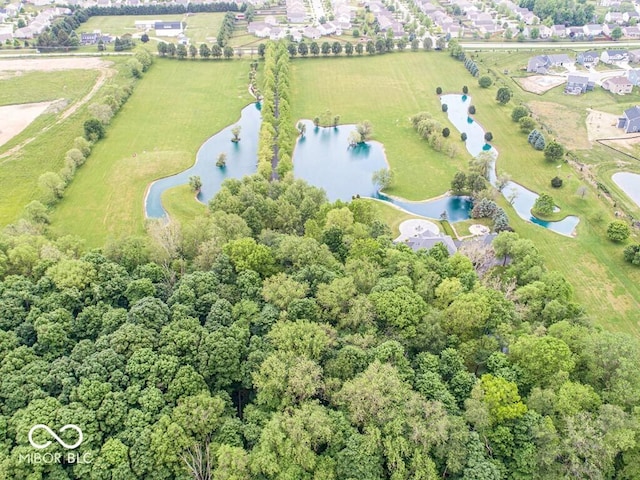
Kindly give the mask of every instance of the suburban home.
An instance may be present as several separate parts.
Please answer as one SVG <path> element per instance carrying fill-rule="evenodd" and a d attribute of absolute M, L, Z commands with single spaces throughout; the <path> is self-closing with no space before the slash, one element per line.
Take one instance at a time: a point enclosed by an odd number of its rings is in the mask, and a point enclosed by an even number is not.
<path fill-rule="evenodd" d="M 584 66 L 591 66 L 595 65 L 599 62 L 600 58 L 600 54 L 595 51 L 588 51 L 586 52 L 582 52 L 578 53 L 577 57 L 576 62 L 577 63 Z"/>
<path fill-rule="evenodd" d="M 551 28 L 552 31 L 551 35 L 560 38 L 565 38 L 567 34 L 567 30 L 565 26 L 563 25 L 553 25 Z"/>
<path fill-rule="evenodd" d="M 617 127 L 624 129 L 625 133 L 634 133 L 640 131 L 640 106 L 635 106 L 624 111 L 623 116 L 619 118 Z"/>
<path fill-rule="evenodd" d="M 16 30 L 13 32 L 14 38 L 21 39 L 30 39 L 34 37 L 34 34 L 31 28 L 27 26 L 27 27 L 20 28 Z"/>
<path fill-rule="evenodd" d="M 567 80 L 567 84 L 564 92 L 565 94 L 578 95 L 586 93 L 588 91 L 593 90 L 595 83 L 589 80 L 589 76 L 577 75 L 569 75 Z"/>
<path fill-rule="evenodd" d="M 136 30 L 143 31 L 149 30 L 154 28 L 156 23 L 160 22 L 160 20 L 136 20 L 134 23 Z"/>
<path fill-rule="evenodd" d="M 624 23 L 625 21 L 623 13 L 619 12 L 613 12 L 609 11 L 605 16 L 605 21 L 608 23 L 616 23 L 620 25 Z"/>
<path fill-rule="evenodd" d="M 308 27 L 304 28 L 302 33 L 304 37 L 314 40 L 318 39 L 321 37 L 321 33 L 317 28 L 311 27 Z"/>
<path fill-rule="evenodd" d="M 628 52 L 629 56 L 629 62 L 632 63 L 640 63 L 640 50 L 632 50 Z"/>
<path fill-rule="evenodd" d="M 176 37 L 183 32 L 183 26 L 181 21 L 174 22 L 161 22 L 155 22 L 154 27 L 155 31 L 155 35 L 159 37 Z"/>
<path fill-rule="evenodd" d="M 264 22 L 250 22 L 247 27 L 248 33 L 252 34 L 260 38 L 268 38 L 270 35 L 272 26 L 267 24 Z"/>
<path fill-rule="evenodd" d="M 629 79 L 625 77 L 621 76 L 617 76 L 604 80 L 602 83 L 602 87 L 607 90 L 614 94 L 623 95 L 632 92 L 633 85 Z"/>
<path fill-rule="evenodd" d="M 636 86 L 640 86 L 640 69 L 631 69 L 627 71 L 627 73 L 628 79 L 632 85 Z"/>
<path fill-rule="evenodd" d="M 624 50 L 605 50 L 601 55 L 600 59 L 603 63 L 610 64 L 614 63 L 628 60 L 628 51 Z"/>
<path fill-rule="evenodd" d="M 623 34 L 626 38 L 631 38 L 635 39 L 640 38 L 640 27 L 636 26 L 628 26 L 622 28 Z"/>
<path fill-rule="evenodd" d="M 583 26 L 583 32 L 585 36 L 590 37 L 595 37 L 603 34 L 603 29 L 602 25 L 596 24 L 588 24 Z"/>
<path fill-rule="evenodd" d="M 624 22 L 628 24 L 632 19 L 635 19 L 636 21 L 640 21 L 640 15 L 637 11 L 633 11 L 631 12 L 624 12 L 623 15 Z"/>
<path fill-rule="evenodd" d="M 569 27 L 567 30 L 567 35 L 571 38 L 583 38 L 584 36 L 584 27 L 580 27 L 574 26 L 573 27 Z"/>
<path fill-rule="evenodd" d="M 409 246 L 412 250 L 417 251 L 421 249 L 431 249 L 439 243 L 442 243 L 447 249 L 450 255 L 454 255 L 458 249 L 451 236 L 440 233 L 435 233 L 429 230 L 425 230 L 417 235 L 409 238 L 405 240 L 405 244 Z"/>
<path fill-rule="evenodd" d="M 574 63 L 574 61 L 566 54 L 556 54 L 554 55 L 542 55 L 536 56 L 530 59 L 527 66 L 527 72 L 533 72 L 542 74 L 546 74 L 550 68 L 557 67 L 565 67 Z"/>

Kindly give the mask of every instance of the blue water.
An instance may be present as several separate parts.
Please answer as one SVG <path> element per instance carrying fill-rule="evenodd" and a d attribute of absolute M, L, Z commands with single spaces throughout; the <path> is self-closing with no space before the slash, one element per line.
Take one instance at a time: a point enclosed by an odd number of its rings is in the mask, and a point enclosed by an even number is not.
<path fill-rule="evenodd" d="M 355 125 L 342 125 L 337 127 L 316 128 L 310 120 L 301 120 L 306 126 L 306 133 L 304 137 L 299 138 L 293 156 L 294 176 L 325 190 L 330 201 L 340 200 L 349 201 L 353 196 L 370 197 L 391 203 L 411 213 L 437 219 L 446 211 L 449 221 L 453 222 L 470 218 L 471 202 L 467 197 L 445 197 L 417 202 L 413 202 L 379 193 L 372 180 L 373 172 L 388 167 L 383 146 L 375 141 L 349 148 L 349 135 L 355 129 Z"/>
<path fill-rule="evenodd" d="M 485 131 L 480 125 L 468 116 L 468 107 L 471 103 L 470 97 L 457 94 L 441 95 L 441 103 L 446 103 L 448 107 L 447 114 L 449 119 L 458 130 L 467 133 L 466 148 L 473 157 L 484 151 L 491 153 L 496 159 L 499 153 L 490 145 L 485 142 L 484 137 Z M 515 182 L 509 181 L 501 192 L 510 201 L 516 212 L 521 218 L 563 235 L 572 235 L 579 221 L 577 216 L 568 216 L 559 221 L 543 221 L 532 215 L 530 211 L 538 197 L 536 193 Z M 489 176 L 490 183 L 495 186 L 497 182 L 494 160 Z"/>
<path fill-rule="evenodd" d="M 613 175 L 612 179 L 624 192 L 631 199 L 640 207 L 640 174 L 638 174 L 627 172 L 618 172 Z"/>
<path fill-rule="evenodd" d="M 197 198 L 206 204 L 220 189 L 222 182 L 228 178 L 241 178 L 246 175 L 251 175 L 257 171 L 257 155 L 258 135 L 261 122 L 260 105 L 256 103 L 249 105 L 242 110 L 240 120 L 236 123 L 225 128 L 207 140 L 197 152 L 195 164 L 190 168 L 177 174 L 157 180 L 151 184 L 145 202 L 145 210 L 148 218 L 161 218 L 167 216 L 161 202 L 161 195 L 165 190 L 179 185 L 188 184 L 190 176 L 200 176 L 203 186 Z M 231 142 L 232 135 L 231 130 L 236 124 L 241 126 L 240 139 L 238 143 Z M 215 165 L 219 154 L 223 152 L 227 154 L 226 167 L 220 168 Z"/>

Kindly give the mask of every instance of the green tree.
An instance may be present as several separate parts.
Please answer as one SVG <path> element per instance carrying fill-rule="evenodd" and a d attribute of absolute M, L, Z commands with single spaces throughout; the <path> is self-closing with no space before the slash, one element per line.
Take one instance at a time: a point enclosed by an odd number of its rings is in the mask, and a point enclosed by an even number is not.
<path fill-rule="evenodd" d="M 512 93 L 510 89 L 506 87 L 500 87 L 497 92 L 496 99 L 499 103 L 503 105 L 507 103 L 511 100 L 512 96 Z"/>
<path fill-rule="evenodd" d="M 105 129 L 103 125 L 97 118 L 92 118 L 84 122 L 84 135 L 86 139 L 92 142 L 95 142 L 103 138 L 105 134 Z"/>
<path fill-rule="evenodd" d="M 199 192 L 202 187 L 202 182 L 200 177 L 198 176 L 190 176 L 189 179 L 189 183 L 191 190 L 195 192 Z"/>
<path fill-rule="evenodd" d="M 511 117 L 514 122 L 519 122 L 520 120 L 521 119 L 529 116 L 529 111 L 527 107 L 522 105 L 520 105 L 513 108 L 512 112 Z"/>
<path fill-rule="evenodd" d="M 621 220 L 616 220 L 609 223 L 607 230 L 607 237 L 611 240 L 617 242 L 622 242 L 628 239 L 630 235 L 631 231 L 629 225 L 625 222 Z"/>
<path fill-rule="evenodd" d="M 393 180 L 393 171 L 386 168 L 383 168 L 376 171 L 372 174 L 372 182 L 377 186 L 378 190 L 384 190 L 388 188 L 391 184 Z"/>
<path fill-rule="evenodd" d="M 554 141 L 550 141 L 544 149 L 544 155 L 546 160 L 550 162 L 556 162 L 562 159 L 564 155 L 565 151 L 563 146 L 559 143 Z"/>
<path fill-rule="evenodd" d="M 528 116 L 524 116 L 518 120 L 519 126 L 520 126 L 520 130 L 528 134 L 535 128 L 536 124 L 534 119 Z"/>
<path fill-rule="evenodd" d="M 617 26 L 611 31 L 610 35 L 612 40 L 617 41 L 623 36 L 623 32 L 620 26 Z"/>
<path fill-rule="evenodd" d="M 555 208 L 555 203 L 553 199 L 549 194 L 545 193 L 541 193 L 535 201 L 532 211 L 535 213 L 545 216 L 552 214 Z"/>
<path fill-rule="evenodd" d="M 481 88 L 489 88 L 493 83 L 491 77 L 485 75 L 479 78 L 478 83 Z"/>

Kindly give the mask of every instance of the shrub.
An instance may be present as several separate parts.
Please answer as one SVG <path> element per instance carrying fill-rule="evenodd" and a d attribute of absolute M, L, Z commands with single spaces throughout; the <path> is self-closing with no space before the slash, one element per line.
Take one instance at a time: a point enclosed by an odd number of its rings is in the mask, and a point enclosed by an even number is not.
<path fill-rule="evenodd" d="M 625 261 L 634 264 L 632 265 L 640 266 L 640 244 L 633 244 L 628 246 L 624 249 L 624 253 L 623 253 Z"/>
<path fill-rule="evenodd" d="M 486 132 L 484 136 L 485 141 L 488 142 L 492 141 L 493 137 L 492 133 L 490 132 Z"/>
<path fill-rule="evenodd" d="M 546 160 L 550 162 L 555 162 L 561 159 L 564 155 L 565 151 L 563 146 L 557 142 L 551 140 L 544 149 L 544 155 Z"/>
<path fill-rule="evenodd" d="M 464 132 L 462 132 L 460 136 L 461 139 L 464 143 L 467 139 L 467 134 Z"/>
<path fill-rule="evenodd" d="M 514 122 L 518 122 L 523 118 L 528 117 L 529 113 L 528 109 L 524 106 L 520 105 L 522 106 L 516 106 L 512 111 L 511 117 Z"/>
<path fill-rule="evenodd" d="M 488 88 L 493 84 L 492 79 L 488 76 L 482 76 L 478 81 L 480 87 L 483 88 Z"/>
<path fill-rule="evenodd" d="M 443 127 L 442 133 L 443 137 L 447 138 L 450 134 L 450 129 L 446 127 L 444 129 Z"/>
<path fill-rule="evenodd" d="M 95 118 L 91 118 L 84 122 L 84 134 L 86 139 L 92 142 L 94 142 L 103 138 L 105 134 L 105 130 L 104 126 L 101 121 Z"/>
<path fill-rule="evenodd" d="M 443 112 L 447 112 L 448 110 L 448 105 L 446 104 L 442 104 L 442 106 L 441 107 Z"/>
<path fill-rule="evenodd" d="M 462 91 L 464 95 L 468 94 L 468 86 L 464 85 L 462 88 Z"/>
<path fill-rule="evenodd" d="M 468 108 L 468 113 L 472 115 L 476 113 L 476 107 L 474 105 L 470 105 Z"/>
<path fill-rule="evenodd" d="M 436 93 L 437 95 L 441 95 L 442 93 L 442 89 L 441 87 L 437 87 L 436 89 Z"/>
<path fill-rule="evenodd" d="M 472 210 L 471 215 L 472 218 L 493 218 L 498 212 L 499 207 L 494 201 L 484 198 L 475 204 Z"/>
<path fill-rule="evenodd" d="M 607 235 L 610 240 L 617 242 L 622 242 L 629 238 L 630 234 L 630 229 L 629 225 L 625 222 L 620 220 L 615 220 L 608 225 L 607 231 Z"/>
<path fill-rule="evenodd" d="M 510 89 L 506 87 L 500 87 L 497 92 L 496 99 L 499 103 L 504 105 L 510 101 L 512 97 L 512 93 Z"/>
<path fill-rule="evenodd" d="M 525 133 L 530 132 L 535 128 L 536 123 L 534 119 L 528 116 L 526 116 L 519 119 L 518 122 L 520 126 L 520 130 Z"/>
<path fill-rule="evenodd" d="M 562 187 L 563 183 L 563 180 L 559 177 L 557 176 L 551 179 L 551 186 L 554 188 L 558 188 Z"/>

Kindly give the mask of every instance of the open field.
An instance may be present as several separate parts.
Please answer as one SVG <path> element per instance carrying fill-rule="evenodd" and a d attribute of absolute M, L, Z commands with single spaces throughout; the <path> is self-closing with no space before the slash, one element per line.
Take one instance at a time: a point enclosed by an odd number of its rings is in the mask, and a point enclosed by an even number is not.
<path fill-rule="evenodd" d="M 430 54 L 405 52 L 393 55 L 357 58 L 322 58 L 296 59 L 292 64 L 292 90 L 295 100 L 292 104 L 293 118 L 313 118 L 329 109 L 335 115 L 340 115 L 340 123 L 357 123 L 367 119 L 371 122 L 374 130 L 374 139 L 383 143 L 388 161 L 395 173 L 395 182 L 385 192 L 412 200 L 420 200 L 437 196 L 448 190 L 450 182 L 456 171 L 466 168 L 469 156 L 454 129 L 441 109 L 435 88 L 440 85 L 446 93 L 460 90 L 462 81 L 467 81 L 462 65 L 452 60 L 444 53 Z M 421 139 L 411 126 L 410 117 L 422 111 L 431 111 L 438 120 L 453 131 L 447 142 L 452 143 L 458 148 L 458 154 L 453 158 L 433 150 Z"/>
<path fill-rule="evenodd" d="M 182 185 L 168 189 L 161 196 L 163 206 L 168 213 L 170 219 L 181 224 L 187 223 L 197 217 L 203 215 L 208 211 L 207 206 L 194 199 L 195 194 L 191 189 L 189 185 Z"/>
<path fill-rule="evenodd" d="M 136 89 L 131 97 L 109 127 L 106 138 L 97 144 L 87 163 L 82 167 L 52 216 L 52 229 L 59 233 L 75 233 L 86 239 L 89 246 L 100 246 L 109 237 L 142 233 L 144 224 L 143 199 L 148 184 L 155 179 L 181 171 L 193 164 L 197 150 L 206 139 L 238 118 L 242 107 L 252 101 L 247 91 L 248 61 L 214 62 L 182 62 L 160 58 Z"/>
<path fill-rule="evenodd" d="M 186 22 L 185 34 L 193 44 L 207 43 L 211 44 L 215 41 L 225 13 L 206 13 L 197 13 L 166 15 L 151 15 L 95 16 L 77 28 L 77 33 L 99 30 L 103 33 L 115 36 L 121 36 L 128 33 L 137 37 L 144 32 L 135 29 L 135 22 L 145 20 L 176 21 Z M 157 39 L 167 42 L 175 42 L 175 38 L 169 37 L 160 37 Z M 148 33 L 150 38 L 155 39 L 155 31 L 151 29 Z"/>
<path fill-rule="evenodd" d="M 36 64 L 41 68 L 54 68 L 47 62 L 38 64 L 36 59 L 32 65 L 26 60 L 15 61 L 8 60 L 0 62 L 0 69 L 5 77 L 0 83 L 0 105 L 14 105 L 14 109 L 24 102 L 56 102 L 42 114 L 37 117 L 23 130 L 0 147 L 0 225 L 5 225 L 16 220 L 24 207 L 28 202 L 39 197 L 37 184 L 39 175 L 47 171 L 56 171 L 62 166 L 65 152 L 71 147 L 74 138 L 82 134 L 82 124 L 86 118 L 86 104 L 80 104 L 94 89 L 102 73 L 96 70 L 71 70 L 51 72 L 41 72 L 31 71 Z M 12 122 L 13 127 L 1 127 L 6 132 L 15 127 L 15 122 L 20 118 L 13 115 L 2 120 Z M 62 118 L 65 112 L 69 112 L 77 107 L 81 109 L 80 114 Z M 10 63 L 15 69 L 18 65 L 23 74 L 17 75 L 9 67 Z"/>

